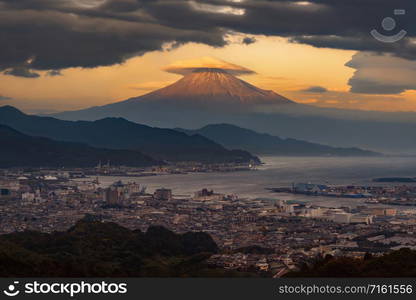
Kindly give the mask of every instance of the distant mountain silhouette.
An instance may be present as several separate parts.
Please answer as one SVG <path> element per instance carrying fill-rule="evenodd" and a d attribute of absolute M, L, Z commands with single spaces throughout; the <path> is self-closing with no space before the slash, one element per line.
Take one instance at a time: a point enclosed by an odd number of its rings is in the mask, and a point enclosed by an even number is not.
<path fill-rule="evenodd" d="M 267 134 L 261 134 L 251 130 L 228 124 L 216 124 L 214 125 L 209 125 L 197 130 L 175 129 L 190 134 L 199 134 L 219 143 L 228 148 L 234 148 L 243 149 L 257 155 L 270 155 L 293 156 L 370 156 L 381 155 L 378 153 L 357 148 L 338 148 L 289 138 L 285 139 Z"/>
<path fill-rule="evenodd" d="M 0 150 L 0 168 L 19 167 L 92 167 L 98 164 L 99 160 L 105 162 L 110 161 L 114 165 L 124 165 L 140 167 L 161 164 L 163 163 L 154 159 L 137 151 L 129 150 L 117 150 L 101 149 L 78 143 L 60 142 L 46 138 L 32 137 L 21 133 L 5 125 L 0 125 L 0 139 L 1 143 Z"/>
<path fill-rule="evenodd" d="M 194 70 L 175 83 L 166 87 L 147 94 L 111 104 L 74 111 L 63 112 L 53 115 L 58 118 L 68 120 L 94 120 L 110 117 L 122 117 L 134 122 L 153 126 L 169 128 L 198 128 L 211 124 L 227 123 L 269 134 L 314 142 L 339 147 L 358 147 L 383 152 L 414 154 L 416 147 L 416 113 L 363 111 L 323 108 L 294 102 L 272 91 L 267 91 L 254 86 L 238 78 L 224 70 L 212 68 L 200 68 Z"/>
<path fill-rule="evenodd" d="M 85 143 L 95 147 L 114 149 L 124 149 L 137 150 L 159 160 L 178 161 L 195 161 L 212 163 L 233 162 L 259 162 L 258 158 L 245 151 L 237 150 L 229 150 L 205 137 L 198 135 L 191 136 L 171 129 L 160 129 L 134 123 L 121 118 L 108 118 L 92 122 L 86 121 L 63 121 L 55 118 L 26 115 L 12 106 L 2 106 L 0 110 L 0 124 L 5 124 L 26 134 L 34 136 L 41 136 L 63 141 L 78 142 Z"/>

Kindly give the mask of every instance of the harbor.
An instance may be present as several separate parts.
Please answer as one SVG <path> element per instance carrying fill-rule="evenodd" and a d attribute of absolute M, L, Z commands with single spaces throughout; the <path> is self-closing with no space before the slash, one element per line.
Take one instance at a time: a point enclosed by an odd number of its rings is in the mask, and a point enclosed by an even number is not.
<path fill-rule="evenodd" d="M 416 187 L 409 185 L 387 186 L 364 186 L 360 185 L 334 186 L 324 184 L 302 183 L 293 183 L 291 187 L 266 188 L 273 193 L 284 193 L 299 194 L 313 197 L 316 196 L 336 198 L 364 199 L 364 203 L 369 204 L 400 205 L 403 206 L 416 206 Z"/>

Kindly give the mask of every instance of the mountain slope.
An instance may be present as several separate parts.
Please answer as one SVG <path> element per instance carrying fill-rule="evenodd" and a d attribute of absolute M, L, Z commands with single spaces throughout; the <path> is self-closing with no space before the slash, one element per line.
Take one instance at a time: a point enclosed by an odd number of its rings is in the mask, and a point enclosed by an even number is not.
<path fill-rule="evenodd" d="M 228 124 L 218 124 L 214 125 L 209 125 L 197 130 L 176 129 L 191 134 L 199 134 L 217 142 L 228 148 L 236 148 L 245 150 L 258 155 L 271 155 L 294 156 L 374 156 L 380 154 L 356 148 L 339 148 L 293 139 L 285 139 L 267 134 L 261 134 L 251 130 L 242 128 Z"/>
<path fill-rule="evenodd" d="M 0 125 L 0 139 L 1 143 L 0 152 L 0 168 L 19 167 L 92 167 L 98 164 L 100 160 L 104 162 L 109 161 L 114 165 L 143 166 L 157 165 L 162 163 L 137 151 L 125 150 L 112 150 L 95 148 L 84 144 L 64 142 L 60 142 L 45 138 L 33 137 L 23 134 L 5 125 Z"/>
<path fill-rule="evenodd" d="M 144 103 L 149 102 L 156 103 L 158 102 L 162 104 L 168 102 L 178 105 L 204 106 L 208 108 L 213 108 L 213 106 L 221 106 L 221 109 L 229 108 L 242 109 L 252 105 L 271 104 L 276 104 L 285 105 L 295 103 L 288 99 L 271 91 L 262 90 L 226 72 L 219 69 L 199 69 L 185 76 L 173 84 L 166 87 L 137 98 L 131 99 L 127 101 Z"/>
<path fill-rule="evenodd" d="M 282 108 L 299 106 L 296 103 L 272 91 L 263 90 L 244 81 L 221 69 L 203 68 L 193 71 L 174 83 L 168 86 L 142 96 L 131 98 L 124 101 L 98 107 L 94 107 L 84 110 L 60 113 L 53 115 L 59 118 L 69 120 L 94 120 L 106 117 L 124 116 L 129 119 L 137 121 L 142 118 L 146 121 L 150 119 L 171 121 L 170 113 L 178 114 L 180 115 L 183 111 L 185 119 L 191 117 L 188 110 L 205 111 L 211 115 L 214 113 L 242 113 L 251 112 L 258 106 L 266 105 L 264 106 L 274 105 Z M 172 127 L 168 125 L 166 127 Z"/>
<path fill-rule="evenodd" d="M 145 233 L 138 230 L 130 230 L 114 223 L 106 223 L 94 220 L 93 216 L 79 221 L 65 232 L 54 232 L 50 234 L 32 231 L 18 232 L 0 236 L 0 276 L 5 277 L 210 277 L 214 276 L 225 277 L 250 275 L 207 266 L 205 261 L 211 254 L 219 251 L 218 247 L 209 234 L 201 232 L 190 232 L 183 234 L 177 234 L 159 226 L 151 226 Z"/>
<path fill-rule="evenodd" d="M 174 130 L 155 128 L 131 122 L 121 118 L 108 118 L 92 122 L 85 121 L 71 122 L 48 117 L 42 117 L 27 115 L 10 106 L 0 107 L 0 123 L 10 126 L 26 134 L 51 138 L 59 140 L 85 143 L 93 146 L 114 149 L 123 149 L 138 150 L 155 158 L 172 161 L 193 161 L 221 163 L 226 162 L 248 162 L 252 161 L 259 162 L 259 159 L 244 151 L 236 150 L 231 151 L 216 143 L 200 135 L 191 136 Z"/>

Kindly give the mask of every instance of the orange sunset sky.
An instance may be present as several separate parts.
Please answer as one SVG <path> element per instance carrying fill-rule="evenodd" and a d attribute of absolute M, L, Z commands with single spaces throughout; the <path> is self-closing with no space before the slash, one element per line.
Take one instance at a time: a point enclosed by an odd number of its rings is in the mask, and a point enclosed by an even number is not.
<path fill-rule="evenodd" d="M 205 56 L 213 57 L 254 70 L 257 74 L 240 76 L 240 78 L 266 90 L 272 90 L 297 102 L 320 106 L 368 110 L 399 111 L 416 111 L 416 92 L 406 91 L 400 94 L 386 95 L 351 93 L 348 82 L 356 70 L 345 65 L 353 59 L 355 51 L 318 48 L 306 45 L 291 43 L 284 38 L 276 37 L 253 36 L 257 42 L 247 45 L 241 42 L 244 37 L 237 34 L 230 37 L 229 45 L 219 48 L 201 44 L 190 43 L 171 50 L 167 44 L 165 51 L 155 51 L 131 58 L 123 64 L 89 69 L 75 68 L 61 70 L 62 76 L 47 76 L 46 72 L 38 72 L 42 76 L 38 78 L 28 78 L 0 75 L 0 94 L 4 99 L 0 101 L 0 105 L 13 105 L 27 112 L 44 113 L 85 108 L 114 102 L 141 95 L 165 86 L 177 80 L 182 76 L 163 71 L 164 67 L 179 60 L 193 59 Z M 383 70 L 371 69 L 360 70 L 370 77 L 376 73 L 379 77 Z M 326 92 L 306 91 L 312 87 L 324 87 Z M 386 76 L 397 77 L 391 69 Z"/>

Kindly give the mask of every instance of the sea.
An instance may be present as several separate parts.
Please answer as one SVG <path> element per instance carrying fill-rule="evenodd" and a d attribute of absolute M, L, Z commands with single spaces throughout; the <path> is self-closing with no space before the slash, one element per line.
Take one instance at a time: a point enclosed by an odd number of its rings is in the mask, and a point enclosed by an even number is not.
<path fill-rule="evenodd" d="M 383 185 L 399 185 L 403 183 L 375 183 L 372 179 L 382 177 L 416 177 L 416 157 L 286 157 L 273 157 L 261 157 L 263 164 L 256 169 L 258 170 L 221 173 L 202 173 L 174 174 L 144 177 L 122 177 L 100 176 L 99 181 L 102 187 L 106 187 L 118 180 L 125 182 L 134 182 L 147 187 L 147 192 L 152 192 L 158 188 L 168 188 L 173 190 L 174 195 L 181 196 L 189 196 L 204 188 L 211 189 L 218 193 L 235 194 L 241 198 L 252 199 L 259 199 L 282 200 L 300 202 L 308 202 L 325 207 L 355 206 L 364 204 L 364 199 L 336 198 L 313 196 L 297 195 L 285 193 L 273 193 L 267 188 L 284 187 L 289 187 L 294 183 L 308 183 L 332 185 L 362 185 L 366 186 Z M 394 207 L 401 209 L 410 209 L 410 207 Z"/>

